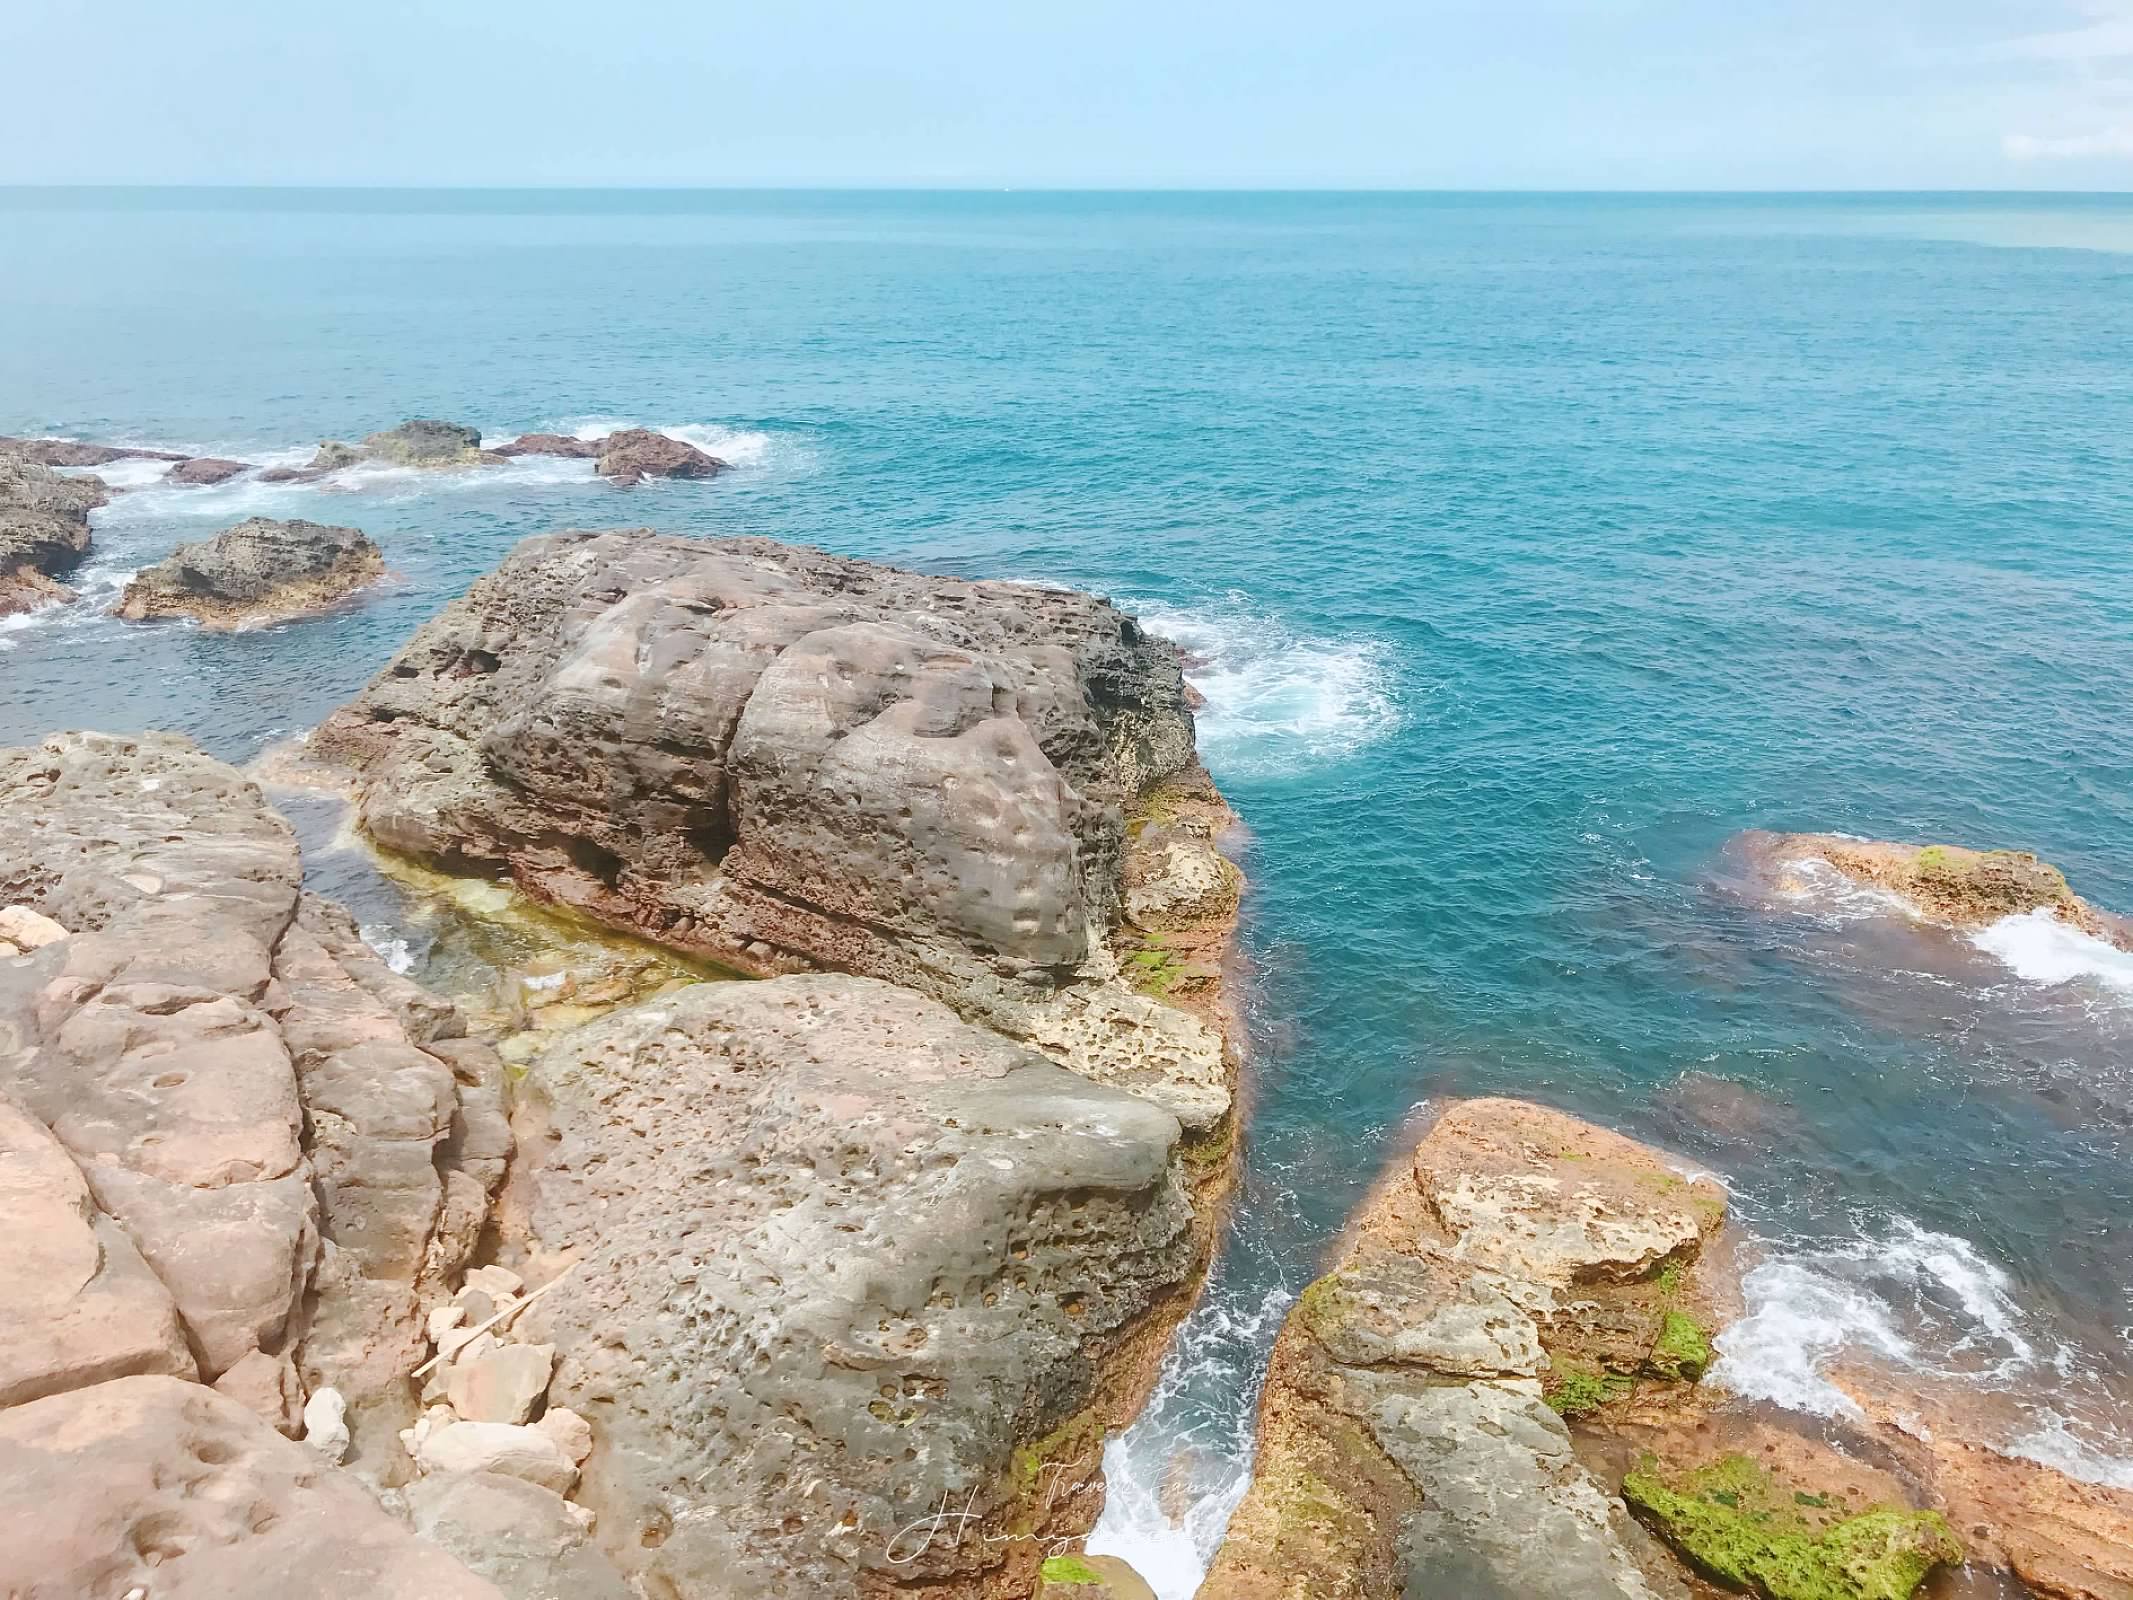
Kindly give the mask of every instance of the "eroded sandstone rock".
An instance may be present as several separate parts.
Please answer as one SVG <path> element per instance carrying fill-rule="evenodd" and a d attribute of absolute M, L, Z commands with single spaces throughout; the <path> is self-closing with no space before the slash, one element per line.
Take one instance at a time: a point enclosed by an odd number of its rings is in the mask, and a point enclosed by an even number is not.
<path fill-rule="evenodd" d="M 534 454 L 568 458 L 594 459 L 601 455 L 605 446 L 605 439 L 591 440 L 551 433 L 523 434 L 511 442 L 497 448 L 496 454 L 508 457 Z"/>
<path fill-rule="evenodd" d="M 0 451 L 0 617 L 74 599 L 74 591 L 60 581 L 84 560 L 91 543 L 89 512 L 107 503 L 109 491 L 99 479 L 64 476 L 24 456 Z"/>
<path fill-rule="evenodd" d="M 1606 1360 L 1637 1368 L 1661 1340 L 1680 1282 L 1724 1212 L 1724 1192 L 1706 1180 L 1686 1180 L 1644 1147 L 1542 1107 L 1485 1099 L 1449 1109 L 1366 1207 L 1336 1268 L 1306 1291 L 1279 1338 L 1263 1403 L 1256 1475 L 1201 1593 L 1211 1600 L 1267 1600 L 1299 1592 L 1353 1595 L 1362 1600 L 1418 1593 L 1505 1600 L 1544 1594 L 1568 1600 L 1645 1600 L 1688 1592 L 1649 1548 L 1610 1489 L 1581 1464 L 1562 1414 L 1608 1383 Z"/>
<path fill-rule="evenodd" d="M 525 1232 L 530 1281 L 568 1264 L 568 1276 L 522 1314 L 515 1336 L 557 1349 L 551 1398 L 588 1418 L 596 1440 L 579 1497 L 597 1513 L 600 1544 L 654 1593 L 861 1595 L 906 1582 L 964 1594 L 1028 1594 L 1045 1538 L 1083 1530 L 1093 1518 L 1102 1432 L 1131 1414 L 1199 1260 L 1171 1116 L 1142 1100 L 1091 1083 L 913 993 L 867 979 L 824 976 L 696 986 L 616 1013 L 562 1040 L 532 1068 L 522 1120 L 522 1168 L 508 1213 Z"/>
<path fill-rule="evenodd" d="M 207 486 L 220 484 L 250 469 L 248 463 L 226 458 L 199 457 L 180 461 L 166 476 L 165 482 L 184 485 Z"/>
<path fill-rule="evenodd" d="M 101 1221 L 119 1228 L 172 1301 L 201 1378 L 215 1381 L 257 1354 L 296 1362 L 311 1387 L 338 1385 L 354 1407 L 358 1450 L 372 1409 L 400 1425 L 411 1403 L 403 1376 L 426 1349 L 422 1316 L 471 1249 L 508 1150 L 499 1065 L 481 1046 L 451 1038 L 457 1014 L 382 967 L 340 911 L 301 893 L 296 839 L 251 783 L 176 737 L 66 734 L 0 756 L 0 900 L 31 905 L 71 930 L 68 937 L 0 966 L 0 1088 L 49 1130 L 80 1171 Z"/>
<path fill-rule="evenodd" d="M 250 518 L 204 541 L 185 546 L 133 577 L 113 614 L 132 621 L 184 616 L 214 630 L 252 627 L 317 613 L 381 577 L 386 569 L 378 547 L 358 530 L 303 521 Z"/>
<path fill-rule="evenodd" d="M 183 453 L 142 448 L 101 445 L 73 440 L 0 438 L 0 457 L 12 455 L 46 467 L 82 468 L 103 466 L 120 460 L 141 459 L 181 462 L 186 459 Z"/>
<path fill-rule="evenodd" d="M 167 1377 L 122 1378 L 0 1410 L 0 1591 L 34 1600 L 138 1596 L 166 1600 L 288 1600 L 295 1595 L 371 1600 L 501 1600 L 498 1590 L 390 1517 L 363 1486 L 212 1388 Z"/>
<path fill-rule="evenodd" d="M 406 1494 L 414 1529 L 498 1587 L 509 1600 L 635 1600 L 635 1595 L 590 1538 L 591 1515 L 546 1487 L 495 1472 L 453 1472 L 428 1475 L 408 1487 Z"/>
<path fill-rule="evenodd" d="M 758 972 L 816 966 L 867 973 L 920 989 L 1019 1034 L 1031 1007 L 1076 984 L 1121 915 L 1125 807 L 1192 760 L 1192 732 L 1175 655 L 1106 603 L 1071 593 L 919 576 L 760 540 L 695 541 L 636 532 L 564 533 L 530 541 L 420 632 L 363 694 L 316 731 L 310 753 L 353 770 L 361 822 L 385 846 L 444 867 L 504 867 L 529 891 L 669 945 Z"/>
<path fill-rule="evenodd" d="M 361 447 L 365 456 L 402 466 L 432 467 L 476 464 L 483 460 L 480 430 L 469 426 L 431 419 L 416 419 L 365 437 Z"/>

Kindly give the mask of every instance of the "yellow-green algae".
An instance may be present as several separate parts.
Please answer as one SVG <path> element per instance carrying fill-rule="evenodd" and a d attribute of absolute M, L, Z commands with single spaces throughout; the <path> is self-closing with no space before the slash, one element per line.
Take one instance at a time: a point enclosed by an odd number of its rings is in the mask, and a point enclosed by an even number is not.
<path fill-rule="evenodd" d="M 1070 1554 L 1047 1557 L 1040 1570 L 1042 1579 L 1049 1584 L 1102 1586 L 1105 1581 L 1102 1575 L 1081 1558 Z"/>
<path fill-rule="evenodd" d="M 1677 1310 L 1669 1309 L 1664 1313 L 1661 1328 L 1648 1357 L 1649 1370 L 1657 1376 L 1691 1382 L 1698 1381 L 1711 1362 L 1711 1350 L 1705 1330 L 1692 1318 Z"/>
<path fill-rule="evenodd" d="M 1802 1515 L 1829 1506 L 1827 1496 L 1783 1493 L 1765 1470 L 1745 1455 L 1735 1454 L 1669 1481 L 1649 1461 L 1624 1479 L 1623 1494 L 1693 1566 L 1715 1580 L 1771 1600 L 1909 1600 L 1937 1564 L 1961 1562 L 1962 1549 L 1939 1512 L 1876 1507 L 1849 1517 Z"/>
<path fill-rule="evenodd" d="M 1629 1377 L 1576 1368 L 1557 1368 L 1555 1385 L 1545 1396 L 1545 1403 L 1566 1419 L 1575 1420 L 1592 1414 L 1627 1394 L 1633 1386 Z"/>

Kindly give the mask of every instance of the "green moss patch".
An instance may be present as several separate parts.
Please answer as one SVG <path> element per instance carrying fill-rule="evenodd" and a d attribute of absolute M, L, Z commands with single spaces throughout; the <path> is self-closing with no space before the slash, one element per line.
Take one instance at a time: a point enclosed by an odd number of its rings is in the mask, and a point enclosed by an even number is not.
<path fill-rule="evenodd" d="M 1103 1586 L 1105 1580 L 1099 1572 L 1078 1556 L 1070 1555 L 1058 1555 L 1046 1559 L 1041 1566 L 1041 1577 L 1047 1583 L 1071 1585 Z"/>
<path fill-rule="evenodd" d="M 1661 1329 L 1647 1359 L 1647 1366 L 1653 1375 L 1663 1378 L 1691 1382 L 1699 1381 L 1713 1359 L 1707 1333 L 1694 1319 L 1679 1311 L 1670 1309 L 1664 1313 Z"/>
<path fill-rule="evenodd" d="M 1590 1415 L 1629 1393 L 1633 1386 L 1629 1377 L 1573 1368 L 1557 1370 L 1555 1383 L 1545 1396 L 1545 1403 L 1566 1419 L 1573 1420 Z"/>
<path fill-rule="evenodd" d="M 1650 1463 L 1625 1477 L 1623 1495 L 1693 1566 L 1715 1580 L 1770 1600 L 1909 1600 L 1935 1566 L 1961 1562 L 1962 1549 L 1939 1512 L 1875 1507 L 1849 1517 L 1825 1495 L 1785 1492 L 1749 1457 L 1735 1454 L 1669 1482 Z"/>

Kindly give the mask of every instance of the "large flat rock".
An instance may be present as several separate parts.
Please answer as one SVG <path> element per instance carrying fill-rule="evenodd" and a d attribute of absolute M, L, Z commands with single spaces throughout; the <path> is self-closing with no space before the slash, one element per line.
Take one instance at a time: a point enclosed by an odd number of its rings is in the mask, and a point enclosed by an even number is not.
<path fill-rule="evenodd" d="M 529 1280 L 568 1274 L 523 1315 L 515 1337 L 558 1349 L 551 1399 L 588 1417 L 598 1442 L 580 1492 L 612 1557 L 655 1593 L 864 1595 L 907 1582 L 930 1594 L 1026 1594 L 1035 1583 L 1039 1533 L 1086 1528 L 1102 1431 L 1125 1420 L 1199 1261 L 1171 1116 L 1137 1097 L 1087 1081 L 920 996 L 870 979 L 827 976 L 698 986 L 612 1015 L 564 1039 L 533 1067 L 520 1131 L 528 1169 L 512 1190 L 530 1236 Z M 946 1511 L 953 1519 L 936 1539 L 904 1531 Z"/>

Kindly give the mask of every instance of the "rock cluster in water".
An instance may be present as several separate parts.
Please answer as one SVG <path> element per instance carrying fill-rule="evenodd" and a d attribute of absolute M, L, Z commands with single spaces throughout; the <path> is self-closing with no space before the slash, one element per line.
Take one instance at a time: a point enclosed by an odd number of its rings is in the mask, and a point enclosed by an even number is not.
<path fill-rule="evenodd" d="M 0 1305 L 0 1518 L 41 1532 L 0 1549 L 0 1589 L 41 1594 L 450 1596 L 1027 1595 L 1056 1579 L 1045 1559 L 1096 1517 L 1103 1435 L 1131 1417 L 1202 1271 L 1231 1154 L 1229 1020 L 1220 981 L 1239 881 L 1213 845 L 1229 814 L 1195 764 L 1172 657 L 1100 601 L 917 577 L 753 541 L 713 547 L 627 534 L 540 540 L 428 630 L 313 745 L 350 763 L 365 822 L 443 869 L 503 868 L 535 892 L 669 945 L 783 975 L 756 982 L 620 982 L 603 1017 L 590 980 L 569 1004 L 585 1026 L 544 1030 L 517 1087 L 466 1014 L 385 968 L 340 909 L 303 891 L 295 838 L 254 784 L 176 738 L 66 734 L 0 756 L 0 1277 L 23 1288 Z M 384 704 L 409 688 L 428 694 L 431 720 L 405 729 L 442 763 L 454 832 Z M 525 779 L 510 779 L 482 719 L 526 724 Z M 745 848 L 747 894 L 710 915 L 724 858 Z M 838 931 L 863 897 L 861 937 Z"/>
<path fill-rule="evenodd" d="M 386 567 L 377 546 L 357 529 L 293 520 L 251 518 L 207 540 L 185 546 L 133 577 L 113 613 L 131 621 L 184 617 L 216 630 L 255 626 L 307 616 L 337 603 L 383 576 Z"/>

